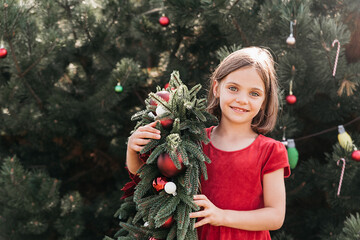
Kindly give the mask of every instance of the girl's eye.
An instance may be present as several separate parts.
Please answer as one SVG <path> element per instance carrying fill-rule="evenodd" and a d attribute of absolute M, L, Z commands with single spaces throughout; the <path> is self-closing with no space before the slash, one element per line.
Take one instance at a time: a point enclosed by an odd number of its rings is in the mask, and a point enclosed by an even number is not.
<path fill-rule="evenodd" d="M 232 86 L 228 88 L 230 89 L 229 90 L 233 91 L 237 91 L 237 88 Z"/>
<path fill-rule="evenodd" d="M 253 96 L 257 96 L 255 97 L 260 96 L 260 94 L 256 92 L 251 92 L 250 95 Z"/>

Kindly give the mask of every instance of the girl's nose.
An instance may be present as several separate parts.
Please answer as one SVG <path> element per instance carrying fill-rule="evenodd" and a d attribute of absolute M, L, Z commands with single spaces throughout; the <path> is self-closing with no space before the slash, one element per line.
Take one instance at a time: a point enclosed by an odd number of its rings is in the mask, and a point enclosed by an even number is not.
<path fill-rule="evenodd" d="M 243 93 L 238 93 L 240 94 L 237 94 L 236 98 L 236 102 L 240 103 L 241 104 L 247 104 L 248 102 L 248 98 L 247 94 Z"/>

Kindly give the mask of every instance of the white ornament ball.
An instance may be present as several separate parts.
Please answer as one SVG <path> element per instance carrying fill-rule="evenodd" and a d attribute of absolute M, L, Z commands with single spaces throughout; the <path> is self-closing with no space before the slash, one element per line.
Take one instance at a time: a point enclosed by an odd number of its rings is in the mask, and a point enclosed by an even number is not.
<path fill-rule="evenodd" d="M 294 34 L 289 34 L 291 35 L 287 38 L 286 43 L 289 45 L 294 45 L 296 41 L 293 35 Z"/>
<path fill-rule="evenodd" d="M 167 111 L 163 106 L 159 105 L 158 107 L 157 105 L 156 112 L 157 116 L 160 116 L 166 113 Z"/>
<path fill-rule="evenodd" d="M 145 222 L 144 225 L 144 227 L 148 227 L 149 226 L 149 222 Z"/>
<path fill-rule="evenodd" d="M 156 116 L 151 112 L 149 112 L 148 115 L 150 117 L 154 119 L 155 119 Z"/>
<path fill-rule="evenodd" d="M 177 187 L 176 187 L 175 183 L 171 182 L 167 182 L 165 185 L 164 189 L 166 193 L 171 194 L 173 194 L 174 196 L 176 195 L 176 191 Z"/>

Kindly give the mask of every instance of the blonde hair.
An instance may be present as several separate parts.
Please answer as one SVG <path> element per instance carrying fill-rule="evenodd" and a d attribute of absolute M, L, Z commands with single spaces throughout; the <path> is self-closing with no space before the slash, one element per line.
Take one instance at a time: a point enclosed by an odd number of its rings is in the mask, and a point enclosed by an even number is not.
<path fill-rule="evenodd" d="M 254 118 L 251 125 L 253 130 L 258 133 L 265 134 L 271 131 L 275 127 L 279 105 L 278 94 L 278 86 L 273 58 L 269 51 L 263 48 L 257 47 L 249 47 L 238 50 L 232 53 L 223 60 L 214 71 L 210 79 L 210 90 L 208 94 L 208 106 L 207 108 L 208 112 L 216 116 L 221 121 L 221 111 L 219 98 L 215 97 L 213 91 L 215 80 L 220 84 L 225 77 L 232 72 L 241 68 L 250 67 L 254 67 L 265 85 L 265 99 L 262 107 L 259 112 Z"/>

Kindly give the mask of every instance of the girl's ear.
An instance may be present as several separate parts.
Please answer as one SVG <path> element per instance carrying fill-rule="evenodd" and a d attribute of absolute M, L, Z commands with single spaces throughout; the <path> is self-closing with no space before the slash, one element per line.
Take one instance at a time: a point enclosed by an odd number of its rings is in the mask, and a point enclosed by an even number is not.
<path fill-rule="evenodd" d="M 215 98 L 218 98 L 219 96 L 218 89 L 219 85 L 218 81 L 215 80 L 214 83 L 212 91 L 213 91 L 213 96 L 214 94 Z"/>

